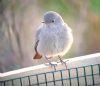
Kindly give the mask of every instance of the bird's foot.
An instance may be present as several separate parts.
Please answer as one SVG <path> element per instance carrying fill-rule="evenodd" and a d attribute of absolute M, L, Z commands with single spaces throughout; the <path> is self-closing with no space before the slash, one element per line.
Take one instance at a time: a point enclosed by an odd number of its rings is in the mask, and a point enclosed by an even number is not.
<path fill-rule="evenodd" d="M 48 62 L 50 63 L 46 63 L 45 65 L 53 67 L 56 72 L 56 70 L 57 62 Z"/>
<path fill-rule="evenodd" d="M 50 63 L 51 67 L 53 66 L 57 66 L 57 62 L 50 62 L 49 65 Z"/>
<path fill-rule="evenodd" d="M 57 62 L 57 63 L 61 63 L 64 64 L 68 61 L 70 60 L 64 61 L 61 59 L 58 61 Z"/>
<path fill-rule="evenodd" d="M 68 61 L 66 61 L 61 60 L 56 63 L 60 63 L 60 61 L 63 66 L 64 64 L 67 70 L 67 66 L 66 62 Z"/>
<path fill-rule="evenodd" d="M 45 63 L 46 66 L 52 66 L 50 67 L 54 66 L 57 66 L 57 62 L 48 62 L 50 63 Z"/>
<path fill-rule="evenodd" d="M 60 58 L 60 56 L 58 56 L 59 58 L 59 61 L 56 63 L 62 63 L 60 64 L 65 65 L 65 66 L 67 70 L 67 66 L 66 62 L 70 60 L 64 61 Z"/>

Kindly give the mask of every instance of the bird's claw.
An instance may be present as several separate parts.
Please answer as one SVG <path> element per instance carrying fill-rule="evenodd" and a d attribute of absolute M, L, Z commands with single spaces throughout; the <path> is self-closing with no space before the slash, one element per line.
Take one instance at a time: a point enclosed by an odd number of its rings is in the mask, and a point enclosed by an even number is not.
<path fill-rule="evenodd" d="M 51 67 L 56 66 L 57 66 L 57 63 L 56 62 L 52 62 L 50 63 Z"/>
<path fill-rule="evenodd" d="M 57 62 L 51 62 L 49 63 L 45 63 L 46 66 L 52 66 L 50 67 L 57 66 Z"/>
<path fill-rule="evenodd" d="M 61 63 L 61 64 L 65 65 L 65 66 L 67 70 L 67 66 L 66 62 L 70 60 L 64 61 L 60 59 L 61 60 L 57 61 L 57 63 Z"/>
<path fill-rule="evenodd" d="M 56 70 L 57 62 L 52 62 L 44 64 L 48 66 L 54 67 L 55 72 Z"/>
<path fill-rule="evenodd" d="M 58 61 L 57 62 L 57 63 L 61 63 L 64 64 L 68 61 L 70 60 L 65 61 L 61 60 L 60 60 Z"/>

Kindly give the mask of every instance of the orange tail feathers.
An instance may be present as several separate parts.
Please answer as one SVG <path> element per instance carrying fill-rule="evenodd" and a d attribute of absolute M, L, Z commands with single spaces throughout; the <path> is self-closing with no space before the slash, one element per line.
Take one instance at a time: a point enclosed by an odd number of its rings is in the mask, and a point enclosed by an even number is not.
<path fill-rule="evenodd" d="M 35 51 L 36 53 L 34 57 L 32 58 L 35 59 L 41 59 L 42 57 L 42 55 L 38 53 L 37 48 L 39 40 L 38 39 L 35 45 Z"/>
<path fill-rule="evenodd" d="M 35 55 L 33 58 L 34 59 L 41 59 L 42 58 L 42 54 L 41 56 L 37 51 Z"/>

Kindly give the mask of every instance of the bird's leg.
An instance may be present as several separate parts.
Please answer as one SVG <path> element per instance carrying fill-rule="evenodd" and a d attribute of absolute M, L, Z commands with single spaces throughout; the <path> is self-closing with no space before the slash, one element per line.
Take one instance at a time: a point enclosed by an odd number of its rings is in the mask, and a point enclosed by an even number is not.
<path fill-rule="evenodd" d="M 54 67 L 55 72 L 56 70 L 57 63 L 53 63 L 49 60 L 52 58 L 47 58 L 45 55 L 45 57 L 47 61 L 51 67 Z M 47 64 L 46 63 L 46 65 L 47 65 Z"/>
<path fill-rule="evenodd" d="M 67 64 L 65 63 L 69 60 L 65 61 L 64 62 L 58 54 L 58 56 L 58 57 L 61 63 L 65 65 L 65 66 L 67 70 Z M 59 63 L 59 62 L 58 61 L 58 63 Z"/>

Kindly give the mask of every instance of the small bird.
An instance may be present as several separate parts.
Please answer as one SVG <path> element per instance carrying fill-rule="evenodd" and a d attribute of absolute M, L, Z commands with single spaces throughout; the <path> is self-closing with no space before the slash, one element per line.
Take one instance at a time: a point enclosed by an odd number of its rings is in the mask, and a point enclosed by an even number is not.
<path fill-rule="evenodd" d="M 60 15 L 56 12 L 52 11 L 49 11 L 45 13 L 44 16 L 42 24 L 41 24 L 37 30 L 36 35 L 35 50 L 36 53 L 34 57 L 32 58 L 35 59 L 41 59 L 43 57 L 46 59 L 51 66 L 54 65 L 50 60 L 51 58 L 58 57 L 61 62 L 61 63 L 65 63 L 61 58 L 62 56 L 66 54 L 71 47 L 71 46 L 73 42 L 73 37 L 71 28 L 66 24 Z"/>

